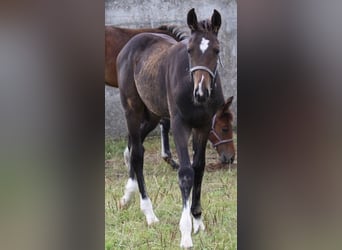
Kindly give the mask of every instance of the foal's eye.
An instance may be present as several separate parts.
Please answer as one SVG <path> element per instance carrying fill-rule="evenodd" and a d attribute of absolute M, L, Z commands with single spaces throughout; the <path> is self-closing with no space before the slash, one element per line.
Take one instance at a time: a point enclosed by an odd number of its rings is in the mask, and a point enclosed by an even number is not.
<path fill-rule="evenodd" d="M 190 47 L 188 50 L 187 48 L 187 52 L 189 55 L 192 51 L 192 49 Z"/>
<path fill-rule="evenodd" d="M 222 128 L 222 132 L 228 132 L 230 130 L 227 128 Z"/>
<path fill-rule="evenodd" d="M 219 54 L 220 50 L 218 48 L 214 48 L 213 50 L 215 54 Z"/>

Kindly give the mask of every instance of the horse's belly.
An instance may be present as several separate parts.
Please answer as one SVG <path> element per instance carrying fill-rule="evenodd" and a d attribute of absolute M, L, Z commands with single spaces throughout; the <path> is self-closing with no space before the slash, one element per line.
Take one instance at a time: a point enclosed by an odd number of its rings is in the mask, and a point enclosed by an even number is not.
<path fill-rule="evenodd" d="M 167 55 L 167 51 L 170 45 L 166 43 L 159 44 L 159 43 L 154 46 L 152 45 L 149 50 L 143 53 L 142 54 L 136 65 L 134 72 L 135 85 L 141 98 L 148 109 L 157 115 L 162 117 L 169 116 L 165 82 L 165 76 L 163 64 L 163 60 Z M 151 49 L 153 52 L 152 54 L 150 51 Z"/>
<path fill-rule="evenodd" d="M 168 117 L 169 115 L 167 99 L 165 88 L 158 82 L 154 82 L 153 80 L 148 80 L 146 81 L 137 81 L 136 86 L 140 97 L 144 103 L 147 108 L 153 113 L 161 117 Z"/>

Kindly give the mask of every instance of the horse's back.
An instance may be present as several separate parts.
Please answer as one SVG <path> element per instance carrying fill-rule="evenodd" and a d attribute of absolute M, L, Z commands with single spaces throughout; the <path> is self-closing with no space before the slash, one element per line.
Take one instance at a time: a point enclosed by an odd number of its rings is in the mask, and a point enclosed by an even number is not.
<path fill-rule="evenodd" d="M 143 33 L 133 37 L 125 46 L 119 54 L 117 61 L 119 76 L 119 81 L 120 91 L 133 94 L 138 94 L 142 101 L 148 109 L 157 115 L 162 117 L 169 116 L 166 87 L 165 82 L 166 68 L 162 66 L 165 64 L 165 59 L 168 57 L 169 49 L 178 42 L 168 35 L 148 33 Z"/>

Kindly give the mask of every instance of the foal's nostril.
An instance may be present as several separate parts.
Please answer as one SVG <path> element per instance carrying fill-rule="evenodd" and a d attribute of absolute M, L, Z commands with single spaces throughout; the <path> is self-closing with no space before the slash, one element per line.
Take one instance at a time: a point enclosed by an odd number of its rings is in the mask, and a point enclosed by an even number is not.
<path fill-rule="evenodd" d="M 205 88 L 204 92 L 202 89 L 198 88 L 196 88 L 194 92 L 194 96 L 197 102 L 205 102 L 207 99 L 209 95 L 208 89 L 207 91 Z"/>
<path fill-rule="evenodd" d="M 221 157 L 221 163 L 225 163 L 223 164 L 228 163 L 228 157 L 224 154 L 222 154 Z"/>
<path fill-rule="evenodd" d="M 230 163 L 233 163 L 235 159 L 235 154 L 233 154 L 233 156 L 231 158 Z"/>
<path fill-rule="evenodd" d="M 221 157 L 221 163 L 225 164 L 229 163 L 233 163 L 235 158 L 235 154 L 231 155 L 222 154 Z"/>

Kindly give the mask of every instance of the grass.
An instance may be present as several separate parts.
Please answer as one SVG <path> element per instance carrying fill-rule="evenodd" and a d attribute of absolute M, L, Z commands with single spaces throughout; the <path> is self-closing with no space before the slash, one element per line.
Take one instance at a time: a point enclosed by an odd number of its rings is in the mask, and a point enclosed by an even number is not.
<path fill-rule="evenodd" d="M 154 210 L 160 222 L 148 227 L 145 218 L 140 209 L 139 196 L 137 192 L 130 205 L 124 209 L 119 208 L 119 200 L 123 194 L 128 175 L 123 159 L 123 152 L 126 146 L 126 140 L 106 140 L 105 209 L 105 250 L 124 249 L 179 249 L 180 240 L 179 223 L 181 212 L 181 196 L 176 173 L 170 166 L 166 164 L 160 156 L 160 137 L 146 138 L 145 147 L 144 173 L 148 193 L 152 202 Z M 202 187 L 202 215 L 206 230 L 192 236 L 195 249 L 224 249 L 233 250 L 237 249 L 237 168 L 220 170 L 212 172 L 205 172 Z M 208 163 L 217 161 L 217 153 L 208 145 L 207 158 Z M 173 154 L 175 157 L 174 145 L 172 145 Z"/>

